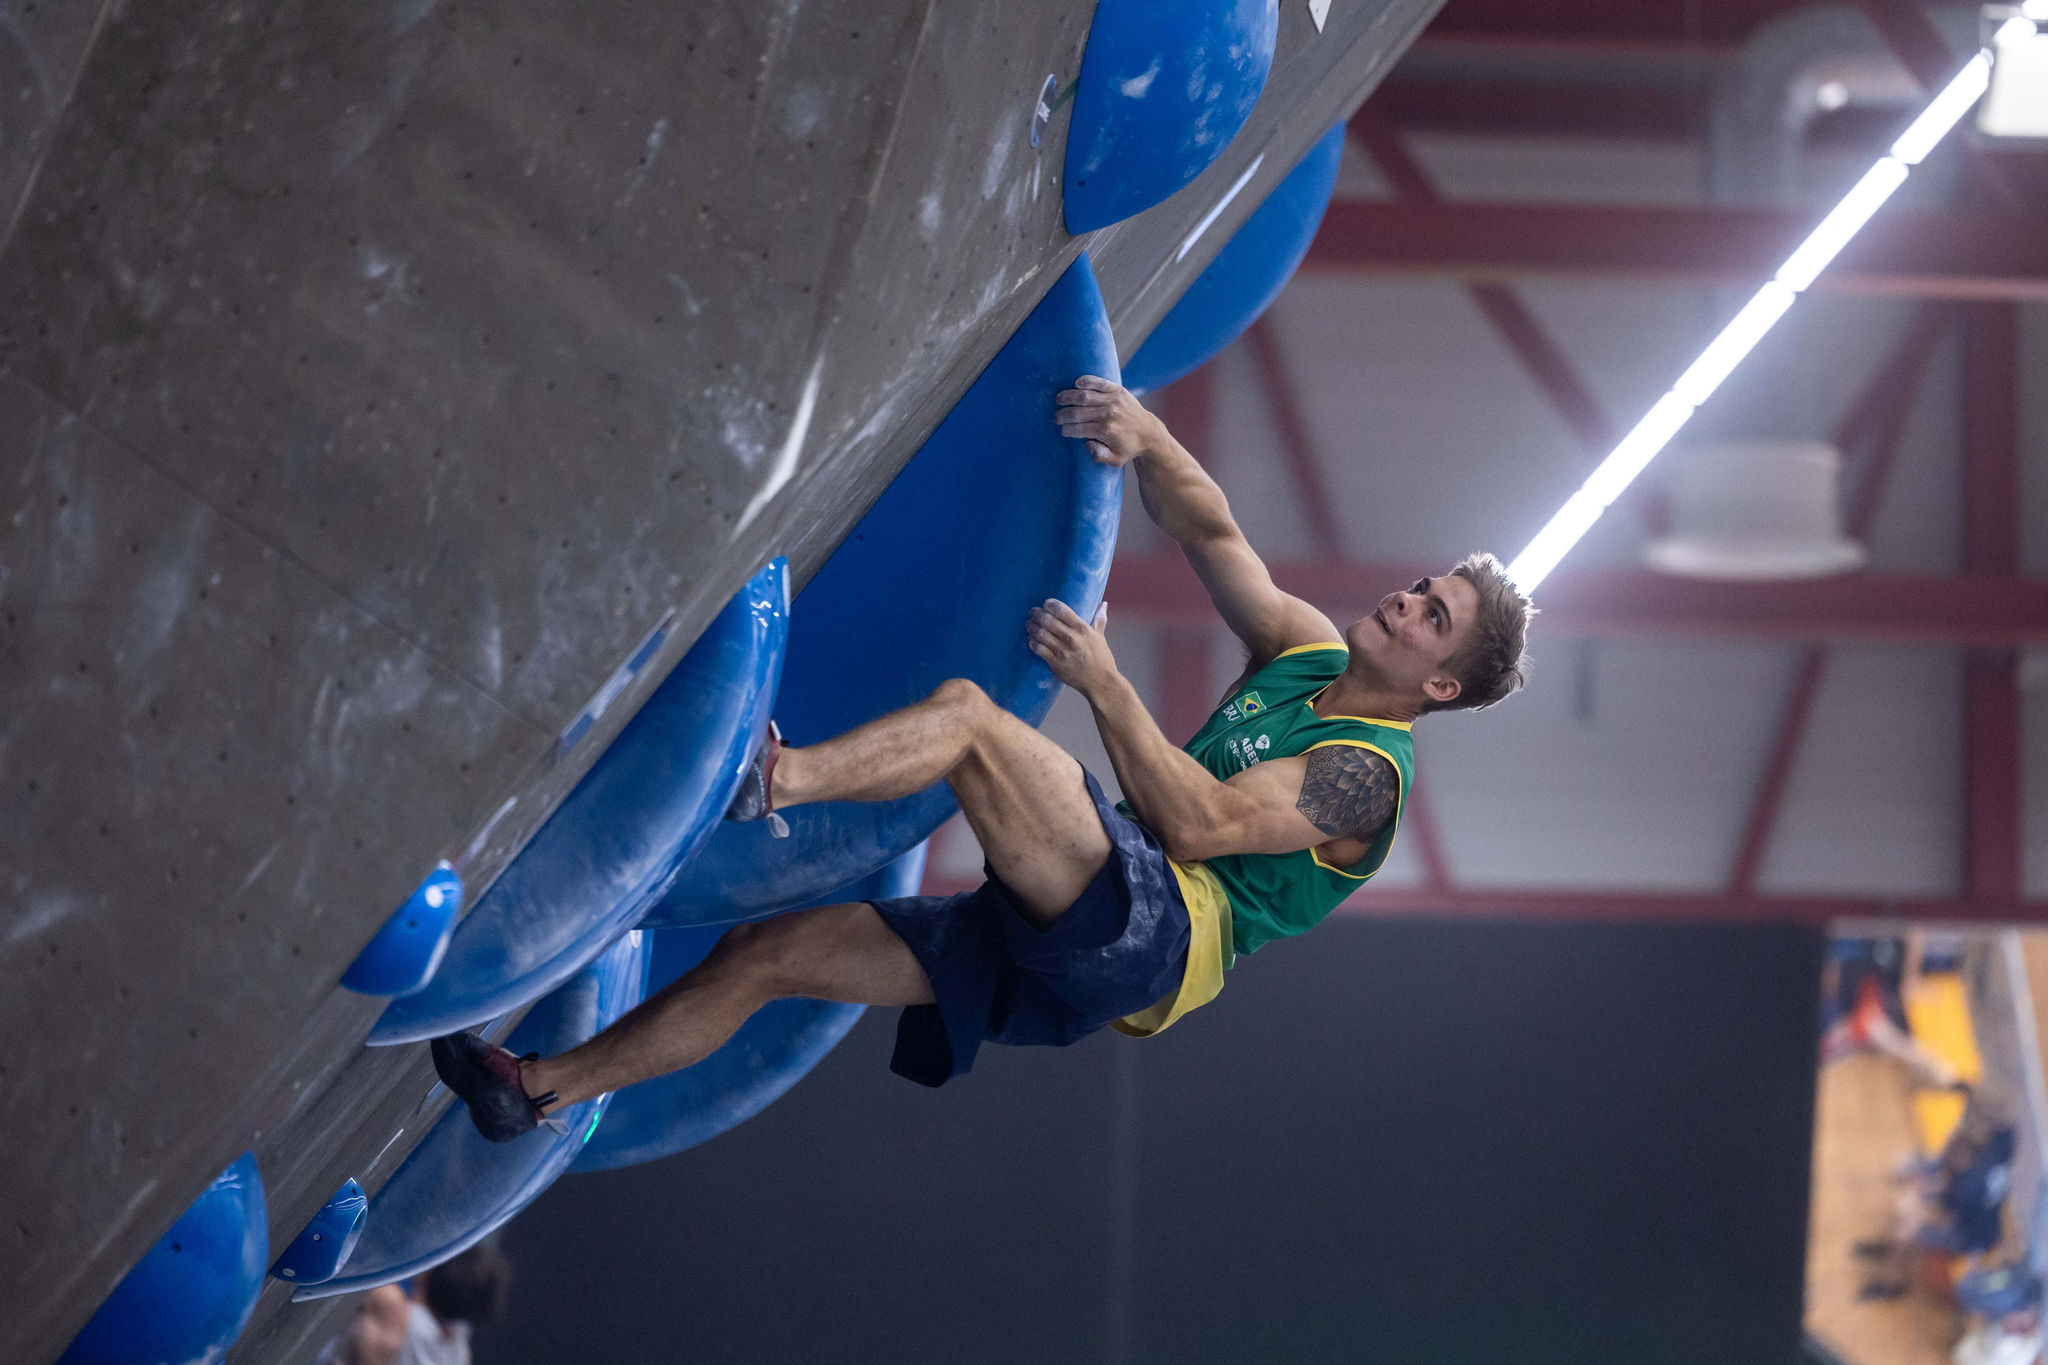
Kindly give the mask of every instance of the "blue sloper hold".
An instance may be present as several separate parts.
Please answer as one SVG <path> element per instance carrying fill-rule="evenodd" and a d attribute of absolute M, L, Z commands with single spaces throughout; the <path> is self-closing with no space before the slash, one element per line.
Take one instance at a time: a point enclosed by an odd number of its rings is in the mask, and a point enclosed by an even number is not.
<path fill-rule="evenodd" d="M 864 1012 L 863 1006 L 803 998 L 774 1000 L 753 1015 L 722 1048 L 694 1066 L 626 1088 L 615 1095 L 602 1127 L 572 1164 L 572 1173 L 605 1170 L 643 1163 L 691 1148 L 746 1121 L 780 1097 L 834 1048 Z M 703 959 L 726 930 L 721 926 L 650 931 L 651 991 L 667 985 Z M 885 868 L 817 902 L 823 904 L 913 896 L 921 883 L 928 844 L 922 843 Z"/>
<path fill-rule="evenodd" d="M 565 1170 L 597 1125 L 611 1096 L 606 1094 L 557 1112 L 568 1131 L 559 1135 L 545 1128 L 503 1144 L 491 1144 L 476 1131 L 464 1106 L 451 1106 L 371 1200 L 366 1227 L 344 1271 L 334 1279 L 295 1291 L 294 1302 L 322 1298 L 392 1284 L 442 1263 L 479 1242 L 531 1203 Z M 517 1053 L 536 1051 L 550 1055 L 578 1046 L 640 1001 L 647 981 L 643 934 L 628 932 L 562 987 L 535 1004 L 503 1044 Z"/>
<path fill-rule="evenodd" d="M 456 928 L 447 956 L 428 987 L 389 1006 L 367 1039 L 374 1046 L 419 1041 L 483 1023 L 543 994 L 563 982 L 638 920 L 716 828 L 764 731 L 781 674 L 789 623 L 787 562 L 779 557 L 760 571 L 720 613 L 546 823 Z"/>
<path fill-rule="evenodd" d="M 1100 0 L 1089 32 L 1077 84 L 1064 161 L 1064 218 L 1067 232 L 1078 235 L 1126 219 L 1168 198 L 1208 168 L 1238 134 L 1260 95 L 1272 64 L 1278 28 L 1278 0 Z"/>
<path fill-rule="evenodd" d="M 973 679 L 1000 705 L 1036 725 L 1050 708 L 1059 685 L 1026 645 L 1025 614 L 1048 598 L 1060 598 L 1088 618 L 1099 601 L 1114 549 L 1121 499 L 1121 472 L 1093 460 L 1082 442 L 1061 437 L 1055 424 L 1056 394 L 1084 373 L 1117 378 L 1114 342 L 1091 266 L 1085 254 L 1070 267 L 802 592 L 792 613 L 788 659 L 775 714 L 790 744 L 812 745 L 924 697 L 949 677 Z M 642 922 L 648 928 L 732 922 L 802 904 L 875 872 L 929 836 L 956 808 L 943 781 L 897 802 L 808 804 L 785 811 L 790 837 L 773 838 L 767 822 L 723 825 Z"/>
<path fill-rule="evenodd" d="M 122 1281 L 59 1358 L 57 1365 L 214 1365 L 222 1359 L 247 1322 L 261 1288 L 267 1256 L 267 1219 L 263 1186 L 254 1155 L 246 1152 L 209 1186 Z"/>
<path fill-rule="evenodd" d="M 462 881 L 445 861 L 433 871 L 369 942 L 341 979 L 340 985 L 358 993 L 376 996 L 402 996 L 419 989 L 432 979 L 448 946 L 451 931 L 463 899 Z"/>
<path fill-rule="evenodd" d="M 1276 299 L 1304 259 L 1326 210 L 1336 182 L 1346 128 L 1340 123 L 1316 143 L 1238 230 L 1156 327 L 1124 367 L 1123 382 L 1140 394 L 1166 386 L 1205 363 L 1246 330 Z"/>
<path fill-rule="evenodd" d="M 338 1191 L 314 1216 L 270 1268 L 272 1276 L 297 1284 L 318 1284 L 333 1278 L 348 1261 L 365 1226 L 369 1202 L 358 1182 L 352 1178 L 345 1181 Z"/>

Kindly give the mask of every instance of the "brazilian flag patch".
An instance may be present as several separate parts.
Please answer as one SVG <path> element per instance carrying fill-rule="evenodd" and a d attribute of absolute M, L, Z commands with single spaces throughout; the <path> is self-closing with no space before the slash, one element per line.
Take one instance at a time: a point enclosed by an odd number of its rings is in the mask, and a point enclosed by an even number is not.
<path fill-rule="evenodd" d="M 1260 713 L 1265 709 L 1263 701 L 1259 693 L 1254 691 L 1241 698 L 1239 703 L 1242 714 L 1248 717 Z"/>

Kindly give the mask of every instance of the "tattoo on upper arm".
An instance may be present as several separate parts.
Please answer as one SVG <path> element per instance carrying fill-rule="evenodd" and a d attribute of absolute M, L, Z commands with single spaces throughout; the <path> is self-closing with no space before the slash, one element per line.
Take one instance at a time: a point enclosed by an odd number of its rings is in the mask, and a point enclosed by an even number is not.
<path fill-rule="evenodd" d="M 1389 761 L 1373 751 L 1348 745 L 1332 745 L 1309 752 L 1297 809 L 1320 831 L 1331 838 L 1347 837 L 1365 839 L 1374 836 L 1394 815 L 1399 791 L 1399 776 Z"/>

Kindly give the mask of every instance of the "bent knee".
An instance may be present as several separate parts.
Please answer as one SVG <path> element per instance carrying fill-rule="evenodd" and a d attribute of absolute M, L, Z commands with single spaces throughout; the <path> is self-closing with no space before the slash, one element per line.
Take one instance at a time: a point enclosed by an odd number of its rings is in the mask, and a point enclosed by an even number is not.
<path fill-rule="evenodd" d="M 955 677 L 942 682 L 933 692 L 932 700 L 961 711 L 976 719 L 992 714 L 998 709 L 983 688 L 971 679 Z"/>
<path fill-rule="evenodd" d="M 777 975 L 781 965 L 791 955 L 796 916 L 785 914 L 734 925 L 721 936 L 705 960 L 705 966 L 716 966 L 726 971 L 768 977 Z"/>
<path fill-rule="evenodd" d="M 715 962 L 720 972 L 742 978 L 764 998 L 806 993 L 806 986 L 815 975 L 819 958 L 834 956 L 843 931 L 841 921 L 851 906 L 838 905 L 777 914 L 766 919 L 734 925 L 720 939 L 705 962 L 708 968 Z"/>

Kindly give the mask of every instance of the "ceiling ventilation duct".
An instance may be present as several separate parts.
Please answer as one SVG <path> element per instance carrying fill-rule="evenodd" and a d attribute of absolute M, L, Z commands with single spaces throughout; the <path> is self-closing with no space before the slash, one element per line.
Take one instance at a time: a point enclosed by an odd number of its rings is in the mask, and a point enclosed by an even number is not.
<path fill-rule="evenodd" d="M 1864 564 L 1864 547 L 1842 535 L 1839 515 L 1842 456 L 1830 443 L 1805 437 L 1821 424 L 1820 414 L 1833 406 L 1834 373 L 1816 360 L 1817 349 L 1800 347 L 1771 383 L 1750 389 L 1743 410 L 1723 417 L 1738 430 L 1719 442 L 1696 446 L 1667 476 L 1672 530 L 1645 547 L 1644 559 L 1657 570 L 1690 577 L 1751 580 L 1793 579 L 1846 572 Z M 1708 164 L 1709 194 L 1719 204 L 1809 204 L 1833 174 L 1808 164 L 1808 128 L 1818 116 L 1847 106 L 1909 109 L 1921 91 L 1858 6 L 1827 4 L 1796 10 L 1760 27 L 1721 78 L 1712 109 Z M 1944 32 L 1975 31 L 1973 12 L 1930 12 Z"/>
<path fill-rule="evenodd" d="M 1841 455 L 1831 446 L 1817 441 L 1743 440 L 1698 447 L 1678 463 L 1670 481 L 1672 532 L 1648 546 L 1644 557 L 1652 567 L 1672 574 L 1715 579 L 1772 580 L 1825 576 L 1861 567 L 1865 559 L 1863 547 L 1842 534 L 1838 519 Z"/>
<path fill-rule="evenodd" d="M 1923 98 L 1918 82 L 1902 66 L 1859 6 L 1833 3 L 1795 10 L 1760 26 L 1722 76 L 1710 113 L 1708 180 L 1713 200 L 1725 204 L 1796 206 L 1827 198 L 1826 188 L 1815 184 L 1808 162 L 1808 128 L 1819 116 L 1848 107 L 1906 110 Z M 1934 12 L 1929 15 L 1944 31 L 1975 33 L 1975 14 Z"/>

